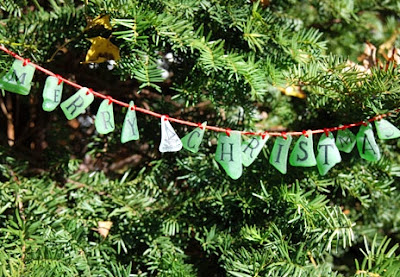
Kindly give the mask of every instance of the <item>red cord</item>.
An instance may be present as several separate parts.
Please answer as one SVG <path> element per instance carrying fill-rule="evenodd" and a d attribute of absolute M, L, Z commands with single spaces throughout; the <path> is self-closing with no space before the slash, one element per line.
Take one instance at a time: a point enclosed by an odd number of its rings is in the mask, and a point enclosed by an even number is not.
<path fill-rule="evenodd" d="M 316 134 L 340 130 L 344 130 L 350 128 L 362 125 L 367 126 L 368 122 L 363 121 L 355 123 L 349 124 L 337 127 L 325 128 L 321 129 L 311 130 L 305 133 L 297 131 L 287 132 L 264 132 L 238 131 L 243 135 L 257 135 L 265 138 L 266 134 L 273 137 L 282 137 L 287 140 L 287 135 L 298 136 L 312 134 Z M 114 99 L 109 96 L 102 94 L 91 89 L 88 89 L 86 93 L 88 95 L 90 93 L 99 98 L 106 99 L 120 106 L 130 108 L 142 113 L 147 114 L 151 116 L 160 118 L 165 116 L 165 120 L 167 120 L 184 125 L 195 127 L 199 127 L 198 123 L 188 121 L 170 117 L 168 115 L 163 115 L 146 109 L 134 106 L 133 108 L 127 103 Z M 8 49 L 2 45 L 0 45 L 0 50 L 1 50 L 19 60 L 23 61 L 23 66 L 26 66 L 28 63 L 33 66 L 38 70 L 48 75 L 57 77 L 60 85 L 63 82 L 78 89 L 84 88 L 82 86 L 66 79 L 32 62 L 28 59 L 25 59 Z M 206 129 L 217 132 L 224 132 L 229 136 L 232 130 L 228 128 L 227 129 L 219 127 L 206 125 L 202 127 Z M 400 112 L 400 108 L 397 108 L 392 111 L 385 114 L 378 115 L 367 120 L 369 123 L 391 115 L 395 112 L 396 113 Z"/>
<path fill-rule="evenodd" d="M 60 85 L 63 81 L 62 82 L 62 77 L 60 75 L 56 74 L 55 74 L 54 78 L 55 76 L 58 80 L 58 85 Z"/>

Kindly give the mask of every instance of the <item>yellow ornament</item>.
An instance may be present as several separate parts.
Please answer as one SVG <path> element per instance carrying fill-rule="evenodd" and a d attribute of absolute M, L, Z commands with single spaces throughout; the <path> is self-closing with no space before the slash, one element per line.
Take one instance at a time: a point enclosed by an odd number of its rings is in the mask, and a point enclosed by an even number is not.
<path fill-rule="evenodd" d="M 88 39 L 92 44 L 86 55 L 85 61 L 82 63 L 100 63 L 105 62 L 108 60 L 114 60 L 116 61 L 120 59 L 120 56 L 119 49 L 117 46 L 110 42 L 110 40 L 99 36 L 97 37 Z"/>
<path fill-rule="evenodd" d="M 90 20 L 88 20 L 87 26 L 84 31 L 86 31 L 90 29 L 95 27 L 102 26 L 106 29 L 111 30 L 112 28 L 111 24 L 110 23 L 110 16 L 108 15 L 100 15 L 95 18 Z"/>

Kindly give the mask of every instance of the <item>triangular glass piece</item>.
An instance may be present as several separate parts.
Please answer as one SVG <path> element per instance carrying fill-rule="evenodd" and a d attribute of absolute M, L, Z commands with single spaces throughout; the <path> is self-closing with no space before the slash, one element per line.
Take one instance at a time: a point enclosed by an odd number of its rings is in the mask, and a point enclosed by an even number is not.
<path fill-rule="evenodd" d="M 35 71 L 35 67 L 29 64 L 23 65 L 23 61 L 15 59 L 11 68 L 6 74 L 1 77 L 0 82 L 0 88 L 1 88 L 7 91 L 12 92 L 23 95 L 28 95 L 30 91 L 31 87 L 31 83 Z"/>
<path fill-rule="evenodd" d="M 92 103 L 94 99 L 94 95 L 91 93 L 86 93 L 88 92 L 88 88 L 84 87 L 84 88 L 79 89 L 76 93 L 60 104 L 60 106 L 64 113 L 67 119 L 70 120 L 74 118 L 83 113 L 88 106 Z"/>
<path fill-rule="evenodd" d="M 312 133 L 308 131 L 308 136 L 304 135 L 301 136 L 296 143 L 293 149 L 289 158 L 289 161 L 290 165 L 294 166 L 303 167 L 311 167 L 316 165 L 316 161 L 313 148 L 313 144 Z"/>
<path fill-rule="evenodd" d="M 194 153 L 197 153 L 198 151 L 204 135 L 207 123 L 208 122 L 203 122 L 200 127 L 198 127 L 185 136 L 181 139 L 183 146 L 185 149 Z"/>
<path fill-rule="evenodd" d="M 98 133 L 102 134 L 106 134 L 111 132 L 114 131 L 115 127 L 113 109 L 113 104 L 110 100 L 106 99 L 104 100 L 103 100 L 99 107 L 95 120 L 95 126 Z"/>
<path fill-rule="evenodd" d="M 165 116 L 161 116 L 161 142 L 159 146 L 159 151 L 162 152 L 176 152 L 181 150 L 182 148 L 182 143 L 180 139 L 173 128 L 170 123 Z"/>
<path fill-rule="evenodd" d="M 43 110 L 49 112 L 54 110 L 59 104 L 61 102 L 63 86 L 63 82 L 60 83 L 58 78 L 57 78 L 53 76 L 49 76 L 46 80 L 43 92 L 43 101 L 42 106 Z"/>
<path fill-rule="evenodd" d="M 381 157 L 380 151 L 378 146 L 376 143 L 373 131 L 372 126 L 369 122 L 367 126 L 361 125 L 356 137 L 357 141 L 357 147 L 361 157 L 366 160 L 371 161 L 376 161 L 380 159 Z"/>
<path fill-rule="evenodd" d="M 346 153 L 350 153 L 354 147 L 356 143 L 356 137 L 349 129 L 345 129 L 343 130 L 339 130 L 337 133 L 337 134 L 335 142 L 336 145 L 339 150 Z"/>
<path fill-rule="evenodd" d="M 335 143 L 335 139 L 332 133 L 328 132 L 328 137 L 324 134 L 322 135 L 320 139 L 317 147 L 318 151 L 317 160 L 317 165 L 319 172 L 322 176 L 326 174 L 334 165 L 341 162 L 341 156 L 339 151 Z"/>
<path fill-rule="evenodd" d="M 215 156 L 215 160 L 220 163 L 223 168 L 230 177 L 235 180 L 239 178 L 242 174 L 242 162 L 241 139 L 241 134 L 238 132 L 232 131 L 229 136 L 223 133 L 219 134 L 218 138 L 218 142 Z"/>
<path fill-rule="evenodd" d="M 287 174 L 287 162 L 289 149 L 292 141 L 292 137 L 288 134 L 286 138 L 281 137 L 277 137 L 273 146 L 269 160 L 270 164 L 272 165 L 279 171 L 283 174 Z"/>
<path fill-rule="evenodd" d="M 121 140 L 122 144 L 132 140 L 138 140 L 139 138 L 139 133 L 137 124 L 137 120 L 134 103 L 135 102 L 131 101 L 128 108 L 123 125 L 122 129 Z"/>
<path fill-rule="evenodd" d="M 263 136 L 265 137 L 258 136 L 254 136 L 248 140 L 242 142 L 241 148 L 242 150 L 242 159 L 243 165 L 247 167 L 251 165 L 257 157 L 265 144 L 269 137 L 268 135 Z"/>
<path fill-rule="evenodd" d="M 376 131 L 377 129 L 377 134 L 380 140 L 381 139 L 385 140 L 388 139 L 392 139 L 399 138 L 400 136 L 400 130 L 393 125 L 393 124 L 388 121 L 384 119 L 380 119 L 382 120 L 375 121 Z"/>

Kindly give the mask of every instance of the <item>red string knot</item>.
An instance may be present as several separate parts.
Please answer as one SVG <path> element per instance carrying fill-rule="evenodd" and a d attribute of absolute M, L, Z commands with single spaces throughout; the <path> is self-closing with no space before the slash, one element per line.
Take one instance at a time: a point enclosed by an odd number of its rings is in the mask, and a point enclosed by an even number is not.
<path fill-rule="evenodd" d="M 86 92 L 86 95 L 90 95 L 88 94 L 93 93 L 93 89 L 89 88 Z"/>
<path fill-rule="evenodd" d="M 363 120 L 362 125 L 366 127 L 368 124 L 369 123 L 364 121 Z"/>
<path fill-rule="evenodd" d="M 326 137 L 329 137 L 329 130 L 326 128 L 323 129 Z"/>
<path fill-rule="evenodd" d="M 169 119 L 169 115 L 163 115 L 164 117 L 164 121 L 168 121 Z"/>
<path fill-rule="evenodd" d="M 30 64 L 30 60 L 28 59 L 24 59 L 23 62 L 23 66 L 26 66 L 29 62 Z"/>
<path fill-rule="evenodd" d="M 309 136 L 306 130 L 303 130 L 302 133 L 307 139 Z"/>
<path fill-rule="evenodd" d="M 287 133 L 285 132 L 281 132 L 281 136 L 286 140 L 287 140 Z"/>
<path fill-rule="evenodd" d="M 62 77 L 60 75 L 56 74 L 53 76 L 58 79 L 58 85 L 60 85 L 63 81 L 62 82 Z"/>
<path fill-rule="evenodd" d="M 204 125 L 203 127 L 202 123 L 197 123 L 198 129 L 199 127 L 202 131 L 204 129 Z"/>
<path fill-rule="evenodd" d="M 137 110 L 136 109 L 136 105 L 132 105 L 134 106 L 130 106 L 130 110 L 133 111 Z"/>
<path fill-rule="evenodd" d="M 264 141 L 265 138 L 268 134 L 267 130 L 266 132 L 265 130 L 261 135 L 261 136 Z"/>
<path fill-rule="evenodd" d="M 107 96 L 106 99 L 108 100 L 108 104 L 109 106 L 112 102 L 113 104 L 114 99 L 110 96 Z"/>
<path fill-rule="evenodd" d="M 231 130 L 232 129 L 228 128 L 224 130 L 226 131 L 225 132 L 228 137 L 230 137 Z"/>

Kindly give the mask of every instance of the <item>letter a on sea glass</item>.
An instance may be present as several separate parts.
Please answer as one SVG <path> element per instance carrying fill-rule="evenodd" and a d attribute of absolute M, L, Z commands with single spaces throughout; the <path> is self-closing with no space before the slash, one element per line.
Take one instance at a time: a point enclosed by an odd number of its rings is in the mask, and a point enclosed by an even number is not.
<path fill-rule="evenodd" d="M 1 77 L 0 82 L 0 88 L 4 89 L 4 90 L 12 92 L 23 95 L 28 95 L 30 91 L 31 87 L 31 81 L 32 81 L 35 69 L 32 65 L 28 64 L 24 66 L 23 61 L 15 59 L 13 63 L 12 67 L 6 74 Z"/>
<path fill-rule="evenodd" d="M 99 107 L 95 120 L 95 126 L 98 133 L 102 134 L 106 134 L 111 132 L 114 131 L 115 125 L 114 121 L 113 108 L 113 103 L 111 102 L 107 99 L 103 100 Z"/>
<path fill-rule="evenodd" d="M 59 79 L 53 76 L 49 76 L 46 80 L 43 92 L 43 101 L 42 106 L 43 110 L 48 112 L 52 111 L 58 106 L 61 101 L 63 87 L 63 83 L 62 81 L 59 85 Z"/>
<path fill-rule="evenodd" d="M 132 100 L 129 104 L 128 110 L 125 117 L 122 129 L 121 140 L 122 144 L 132 140 L 138 140 L 139 138 L 139 133 L 137 124 L 137 120 L 136 113 L 134 107 L 134 103 Z"/>
<path fill-rule="evenodd" d="M 341 156 L 339 151 L 335 143 L 335 139 L 332 133 L 328 132 L 328 138 L 324 133 L 321 137 L 318 144 L 317 148 L 318 152 L 317 158 L 317 165 L 319 172 L 322 176 L 326 174 L 334 165 L 341 162 Z"/>
<path fill-rule="evenodd" d="M 312 135 L 309 131 L 308 136 L 304 135 L 301 136 L 296 143 L 293 149 L 289 158 L 289 162 L 292 166 L 307 167 L 311 167 L 317 165 L 316 161 L 313 148 L 313 142 Z"/>
<path fill-rule="evenodd" d="M 183 146 L 183 148 L 194 153 L 198 153 L 199 147 L 201 143 L 205 132 L 205 128 L 207 124 L 207 122 L 203 122 L 200 127 L 198 127 L 188 134 L 181 139 Z"/>
<path fill-rule="evenodd" d="M 62 102 L 60 106 L 64 113 L 67 119 L 70 120 L 76 117 L 85 111 L 86 108 L 92 103 L 94 99 L 94 95 L 91 93 L 87 93 L 88 89 L 84 87 L 79 90 L 73 95 L 63 102 Z"/>
<path fill-rule="evenodd" d="M 381 156 L 379 148 L 375 141 L 374 134 L 372 129 L 372 125 L 368 123 L 368 125 L 367 126 L 361 125 L 359 132 L 358 132 L 356 137 L 357 141 L 357 147 L 361 157 L 366 160 L 371 161 L 375 161 L 379 160 Z"/>
<path fill-rule="evenodd" d="M 384 140 L 389 139 L 399 138 L 400 136 L 400 130 L 388 121 L 384 119 L 380 119 L 382 120 L 375 121 L 376 131 L 377 129 L 377 134 L 379 138 Z"/>
<path fill-rule="evenodd" d="M 229 136 L 223 133 L 219 134 L 217 147 L 215 157 L 216 161 L 221 164 L 223 168 L 230 177 L 235 180 L 239 178 L 242 174 L 242 162 L 241 139 L 241 133 L 232 131 Z"/>
<path fill-rule="evenodd" d="M 345 129 L 343 130 L 339 130 L 337 134 L 335 143 L 338 149 L 343 152 L 350 153 L 354 147 L 356 143 L 356 137 L 349 129 Z"/>
<path fill-rule="evenodd" d="M 286 138 L 286 139 L 282 137 L 277 137 L 273 146 L 269 160 L 270 164 L 283 174 L 287 174 L 287 162 L 289 149 L 292 141 L 292 138 L 289 134 Z"/>
<path fill-rule="evenodd" d="M 241 148 L 242 150 L 242 159 L 243 165 L 247 167 L 251 165 L 257 157 L 265 144 L 269 137 L 270 136 L 266 135 L 263 138 L 259 136 L 250 138 L 249 140 L 242 142 Z"/>
<path fill-rule="evenodd" d="M 163 116 L 161 118 L 161 142 L 159 146 L 159 151 L 162 152 L 176 152 L 182 149 L 182 143 L 180 139 L 173 128 L 170 123 L 166 118 L 167 117 Z"/>

